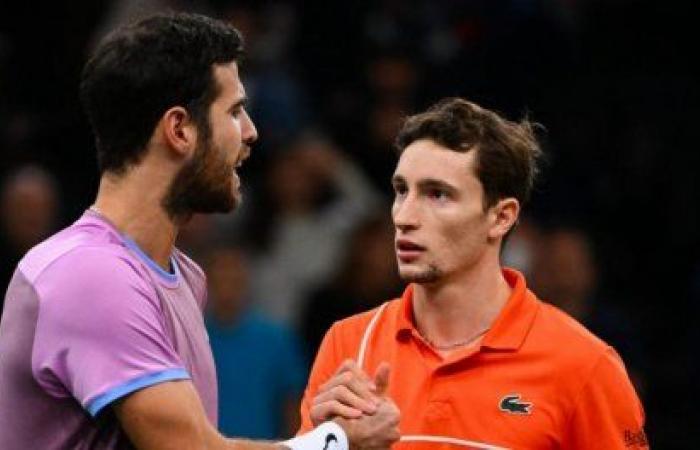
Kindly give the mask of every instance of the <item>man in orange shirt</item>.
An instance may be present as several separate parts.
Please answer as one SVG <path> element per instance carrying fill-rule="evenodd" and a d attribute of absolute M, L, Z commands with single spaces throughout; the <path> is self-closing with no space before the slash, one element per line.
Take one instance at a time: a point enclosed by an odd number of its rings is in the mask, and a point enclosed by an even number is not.
<path fill-rule="evenodd" d="M 406 120 L 396 142 L 401 155 L 392 181 L 395 193 L 392 214 L 395 226 L 395 246 L 400 276 L 409 284 L 401 298 L 334 324 L 320 346 L 302 405 L 302 432 L 335 415 L 350 419 L 374 413 L 378 398 L 388 382 L 388 393 L 402 411 L 400 448 L 549 449 L 646 449 L 643 408 L 615 351 L 563 312 L 535 298 L 519 272 L 501 267 L 499 258 L 503 240 L 513 227 L 534 183 L 540 150 L 529 121 L 514 123 L 463 99 L 448 99 Z"/>

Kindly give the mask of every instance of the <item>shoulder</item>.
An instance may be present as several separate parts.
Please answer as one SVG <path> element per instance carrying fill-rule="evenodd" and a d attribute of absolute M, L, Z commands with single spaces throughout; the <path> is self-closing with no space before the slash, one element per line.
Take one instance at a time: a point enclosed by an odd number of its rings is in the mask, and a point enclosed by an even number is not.
<path fill-rule="evenodd" d="M 199 279 L 205 279 L 205 274 L 201 267 L 191 258 L 183 252 L 177 248 L 175 248 L 173 254 L 183 274 L 192 276 Z"/>
<path fill-rule="evenodd" d="M 79 321 L 82 328 L 89 324 L 112 323 L 161 312 L 161 306 L 154 285 L 146 271 L 123 246 L 108 243 L 104 244 L 85 243 L 73 247 L 52 258 L 40 271 L 34 272 L 31 282 L 38 298 L 40 322 L 44 324 L 54 323 L 63 327 L 74 327 L 79 325 L 70 323 L 76 318 L 87 319 Z"/>
<path fill-rule="evenodd" d="M 49 289 L 55 283 L 61 283 L 60 288 L 66 290 L 83 289 L 93 287 L 99 287 L 105 284 L 111 285 L 125 281 L 132 282 L 144 279 L 144 270 L 127 250 L 120 246 L 114 245 L 95 245 L 89 244 L 72 247 L 54 258 L 39 271 L 34 273 L 34 281 L 36 286 Z"/>
<path fill-rule="evenodd" d="M 609 345 L 596 336 L 578 321 L 558 308 L 542 301 L 528 340 L 531 346 L 545 350 L 555 358 L 579 364 L 583 363 L 592 365 L 608 350 Z"/>
<path fill-rule="evenodd" d="M 180 272 L 180 274 L 190 287 L 191 288 L 201 307 L 203 308 L 206 300 L 206 275 L 199 265 L 192 259 L 179 249 L 175 248 L 173 254 L 175 260 Z"/>
<path fill-rule="evenodd" d="M 528 339 L 528 345 L 531 351 L 545 355 L 550 361 L 550 365 L 558 372 L 558 378 L 572 389 L 576 390 L 589 380 L 593 373 L 602 370 L 615 369 L 621 377 L 626 379 L 627 375 L 621 360 L 613 348 L 586 328 L 576 320 L 561 310 L 551 305 L 543 303 L 539 310 Z"/>
<path fill-rule="evenodd" d="M 548 303 L 542 302 L 533 329 L 534 334 L 539 340 L 549 339 L 553 345 L 557 345 L 565 341 L 569 347 L 569 353 L 573 349 L 585 352 L 579 357 L 585 357 L 595 360 L 607 351 L 609 345 L 590 331 L 578 321 L 560 309 Z"/>
<path fill-rule="evenodd" d="M 77 266 L 91 274 L 109 269 L 116 260 L 136 269 L 128 252 L 124 246 L 122 238 L 111 228 L 99 222 L 83 217 L 70 226 L 60 231 L 34 247 L 21 260 L 19 264 L 20 269 L 29 282 L 33 282 L 47 274 L 54 274 L 62 269 L 67 269 L 72 277 L 79 278 L 83 273 L 76 270 Z"/>
<path fill-rule="evenodd" d="M 400 311 L 402 303 L 400 298 L 385 302 L 370 310 L 347 317 L 334 323 L 328 332 L 327 337 L 332 336 L 333 340 L 343 349 L 343 353 L 348 354 L 352 354 L 356 353 L 366 333 L 371 326 L 375 332 L 395 326 L 396 321 L 396 317 Z"/>

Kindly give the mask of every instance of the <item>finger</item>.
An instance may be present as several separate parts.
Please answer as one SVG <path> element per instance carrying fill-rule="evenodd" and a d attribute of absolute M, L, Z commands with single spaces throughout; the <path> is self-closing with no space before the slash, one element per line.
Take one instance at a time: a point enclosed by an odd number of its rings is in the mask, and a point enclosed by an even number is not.
<path fill-rule="evenodd" d="M 338 385 L 331 389 L 320 393 L 314 398 L 312 404 L 319 404 L 331 401 L 337 401 L 347 406 L 361 410 L 365 413 L 372 414 L 376 411 L 377 405 L 374 401 L 365 399 L 361 397 L 344 385 Z"/>
<path fill-rule="evenodd" d="M 337 375 L 342 373 L 346 371 L 351 371 L 355 366 L 356 368 L 357 364 L 353 359 L 345 359 L 339 366 L 334 375 Z"/>
<path fill-rule="evenodd" d="M 375 372 L 374 378 L 374 382 L 376 386 L 375 394 L 382 396 L 386 394 L 388 390 L 389 379 L 390 371 L 390 365 L 386 362 L 382 362 L 377 368 Z"/>
<path fill-rule="evenodd" d="M 349 372 L 359 379 L 364 381 L 370 384 L 370 389 L 374 390 L 375 388 L 373 380 L 365 373 L 355 360 L 351 359 L 346 359 L 338 368 L 334 376 Z"/>
<path fill-rule="evenodd" d="M 335 376 L 319 388 L 319 393 L 330 391 L 339 386 L 344 386 L 366 401 L 376 404 L 379 399 L 374 393 L 373 387 L 375 387 L 373 382 L 369 382 L 365 377 L 359 377 L 352 372 L 345 372 Z"/>
<path fill-rule="evenodd" d="M 326 421 L 336 417 L 341 417 L 347 419 L 356 419 L 362 417 L 363 413 L 362 411 L 340 403 L 336 401 L 327 402 L 312 406 L 310 413 L 312 417 L 317 419 L 320 421 Z"/>

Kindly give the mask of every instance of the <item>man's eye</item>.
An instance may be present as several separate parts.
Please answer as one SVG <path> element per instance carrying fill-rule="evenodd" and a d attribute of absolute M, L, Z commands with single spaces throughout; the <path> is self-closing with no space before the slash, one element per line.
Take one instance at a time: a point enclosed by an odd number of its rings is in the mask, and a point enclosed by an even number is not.
<path fill-rule="evenodd" d="M 428 194 L 431 199 L 440 200 L 445 200 L 449 197 L 448 193 L 444 190 L 440 189 L 431 189 Z"/>
<path fill-rule="evenodd" d="M 394 186 L 394 191 L 397 196 L 399 196 L 404 195 L 407 191 L 406 187 L 404 186 Z"/>

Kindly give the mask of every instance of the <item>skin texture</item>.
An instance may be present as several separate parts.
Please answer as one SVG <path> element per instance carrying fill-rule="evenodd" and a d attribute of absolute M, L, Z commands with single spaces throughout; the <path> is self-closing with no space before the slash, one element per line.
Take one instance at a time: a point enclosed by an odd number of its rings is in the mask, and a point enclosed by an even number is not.
<path fill-rule="evenodd" d="M 395 195 L 392 212 L 395 229 L 395 247 L 399 274 L 404 281 L 414 283 L 413 307 L 417 328 L 425 338 L 439 347 L 448 347 L 454 343 L 467 342 L 488 328 L 500 311 L 510 295 L 510 289 L 501 272 L 499 254 L 503 236 L 513 227 L 521 207 L 515 198 L 504 198 L 486 208 L 483 186 L 475 174 L 477 149 L 461 152 L 452 151 L 426 138 L 410 143 L 403 151 L 392 179 Z M 373 380 L 352 361 L 346 361 L 332 378 L 320 388 L 311 411 L 312 422 L 316 423 L 336 416 L 355 417 L 359 414 L 372 414 L 370 405 L 379 398 L 372 386 Z M 455 350 L 435 350 L 444 357 Z"/>

